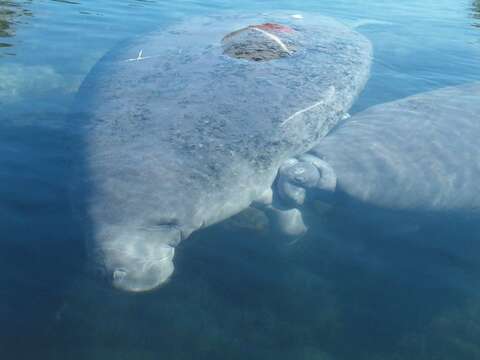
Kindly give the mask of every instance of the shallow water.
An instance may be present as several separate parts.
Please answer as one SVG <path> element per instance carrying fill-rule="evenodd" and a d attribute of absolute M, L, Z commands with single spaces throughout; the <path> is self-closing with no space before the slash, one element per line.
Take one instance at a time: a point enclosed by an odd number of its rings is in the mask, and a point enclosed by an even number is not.
<path fill-rule="evenodd" d="M 265 227 L 262 221 L 244 215 L 198 233 L 181 245 L 176 262 L 176 272 L 169 284 L 153 293 L 134 295 L 113 290 L 84 271 L 85 255 L 80 230 L 74 221 L 68 199 L 72 153 L 77 145 L 68 130 L 75 118 L 68 114 L 73 96 L 88 71 L 116 42 L 194 15 L 223 11 L 264 11 L 276 9 L 322 13 L 359 28 L 374 44 L 375 57 L 370 81 L 351 112 L 355 112 L 372 105 L 437 88 L 480 80 L 480 1 L 368 1 L 306 1 L 299 3 L 284 1 L 243 2 L 225 1 L 70 1 L 0 1 L 0 223 L 2 247 L 0 254 L 0 351 L 1 359 L 246 359 L 464 359 L 480 359 L 480 251 L 478 230 L 456 221 L 435 224 L 427 230 L 401 229 L 394 236 L 381 234 L 366 226 L 342 223 L 337 217 L 321 219 L 309 235 L 293 245 L 281 244 Z"/>

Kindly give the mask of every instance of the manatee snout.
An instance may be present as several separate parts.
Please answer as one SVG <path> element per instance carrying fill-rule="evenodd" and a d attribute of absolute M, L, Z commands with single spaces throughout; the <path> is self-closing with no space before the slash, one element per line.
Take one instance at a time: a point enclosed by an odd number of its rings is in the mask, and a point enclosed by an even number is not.
<path fill-rule="evenodd" d="M 97 257 L 97 261 L 102 262 L 107 279 L 118 289 L 131 292 L 142 292 L 152 290 L 166 283 L 174 272 L 174 265 L 173 261 L 175 250 L 175 245 L 180 241 L 180 231 L 173 227 L 166 228 L 162 226 L 162 230 L 154 229 L 155 230 L 145 229 L 126 230 L 118 236 L 114 235 L 116 231 L 109 235 L 112 237 L 102 242 L 100 251 L 101 257 Z"/>
<path fill-rule="evenodd" d="M 144 257 L 126 257 L 124 263 L 112 270 L 112 284 L 119 289 L 132 292 L 140 292 L 152 290 L 167 282 L 174 270 L 173 258 L 174 256 L 174 248 L 170 246 L 163 246 L 156 250 L 154 258 Z"/>

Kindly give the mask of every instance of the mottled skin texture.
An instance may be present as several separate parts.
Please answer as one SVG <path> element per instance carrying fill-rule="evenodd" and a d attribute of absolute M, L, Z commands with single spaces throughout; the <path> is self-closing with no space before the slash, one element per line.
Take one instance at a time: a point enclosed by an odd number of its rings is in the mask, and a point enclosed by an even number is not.
<path fill-rule="evenodd" d="M 337 128 L 297 161 L 289 172 L 280 173 L 276 190 L 287 208 L 303 207 L 316 200 L 322 200 L 344 210 L 343 214 L 368 221 L 378 227 L 389 226 L 394 230 L 405 221 L 414 221 L 410 225 L 441 216 L 465 218 L 479 218 L 480 211 L 480 82 L 456 87 L 450 87 L 375 106 L 354 116 Z M 305 171 L 316 161 L 320 161 L 319 173 Z M 304 175 L 303 179 L 292 175 L 295 169 Z"/>
<path fill-rule="evenodd" d="M 302 19 L 295 19 L 285 14 L 272 15 L 198 18 L 133 40 L 116 48 L 98 63 L 82 85 L 77 102 L 79 110 L 87 115 L 85 134 L 86 140 L 86 186 L 88 190 L 87 212 L 93 227 L 89 243 L 95 260 L 119 288 L 131 291 L 149 290 L 165 282 L 174 270 L 172 260 L 175 246 L 195 230 L 222 220 L 244 209 L 270 188 L 279 166 L 285 159 L 307 150 L 331 129 L 350 106 L 368 78 L 371 55 L 371 44 L 362 36 L 328 18 L 310 15 Z M 235 59 L 222 54 L 222 38 L 228 33 L 252 24 L 268 23 L 283 23 L 296 29 L 298 49 L 293 56 L 262 62 Z"/>

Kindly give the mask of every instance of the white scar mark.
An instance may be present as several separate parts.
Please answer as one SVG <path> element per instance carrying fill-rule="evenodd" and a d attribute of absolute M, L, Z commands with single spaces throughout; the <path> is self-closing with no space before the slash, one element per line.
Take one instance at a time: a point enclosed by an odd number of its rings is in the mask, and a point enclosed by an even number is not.
<path fill-rule="evenodd" d="M 144 59 L 143 54 L 143 50 L 144 49 L 140 50 L 138 55 L 137 58 L 133 58 L 125 60 L 127 62 L 135 61 L 139 61 L 143 59 Z"/>
<path fill-rule="evenodd" d="M 252 27 L 252 29 L 261 33 L 268 37 L 274 41 L 286 52 L 290 55 L 291 53 L 289 49 L 287 47 L 282 41 L 282 40 L 275 35 L 261 29 L 257 27 Z"/>
<path fill-rule="evenodd" d="M 135 58 L 128 59 L 123 61 L 127 62 L 138 61 L 153 58 L 162 56 L 160 55 L 148 56 L 144 57 L 143 54 L 143 50 L 142 48 L 139 52 L 138 56 Z"/>
<path fill-rule="evenodd" d="M 293 119 L 300 115 L 317 107 L 327 102 L 332 100 L 335 94 L 335 88 L 334 86 L 330 86 L 325 92 L 325 98 L 318 102 L 314 103 L 314 104 L 296 112 L 283 121 L 280 125 L 281 127 L 284 126 Z"/>

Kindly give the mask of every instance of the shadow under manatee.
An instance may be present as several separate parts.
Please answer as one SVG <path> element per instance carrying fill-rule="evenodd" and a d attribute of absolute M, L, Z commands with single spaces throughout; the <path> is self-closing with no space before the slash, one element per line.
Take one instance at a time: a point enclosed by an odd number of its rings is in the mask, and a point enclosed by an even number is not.
<path fill-rule="evenodd" d="M 103 359 L 107 358 L 126 359 L 155 359 L 159 357 L 171 359 L 263 359 L 267 358 L 288 359 L 330 359 L 321 349 L 321 342 L 333 338 L 336 332 L 336 314 L 333 308 L 334 302 L 328 292 L 328 284 L 305 273 L 301 268 L 291 267 L 289 258 L 273 239 L 260 236 L 250 231 L 227 232 L 219 225 L 198 233 L 181 245 L 177 253 L 175 274 L 168 284 L 154 292 L 135 294 L 120 292 L 85 279 L 74 288 L 67 300 L 54 334 L 60 345 L 49 354 L 49 359 Z M 313 321 L 316 332 L 306 332 L 305 321 Z"/>
<path fill-rule="evenodd" d="M 0 124 L 0 221 L 2 248 L 0 255 L 0 322 L 2 326 L 0 330 L 0 352 L 5 359 L 25 359 L 40 356 L 53 340 L 46 331 L 55 318 L 66 290 L 85 262 L 83 246 L 78 236 L 78 227 L 73 223 L 68 198 L 68 188 L 70 176 L 71 149 L 76 147 L 75 140 L 67 135 L 63 129 L 45 124 L 61 123 L 66 115 L 53 113 L 43 114 L 3 114 Z"/>
<path fill-rule="evenodd" d="M 332 211 L 324 220 L 311 230 L 313 234 L 324 234 L 321 239 L 309 242 L 310 251 L 304 252 L 303 262 L 308 269 L 331 280 L 342 322 L 345 326 L 340 339 L 350 346 L 341 347 L 340 343 L 331 351 L 342 359 L 474 359 L 480 357 L 480 290 L 477 285 L 480 274 L 480 245 L 479 241 L 480 230 L 475 222 L 465 217 L 441 216 L 432 213 L 430 221 L 424 222 L 422 227 L 402 226 L 392 221 L 390 231 L 382 232 L 382 218 L 378 216 L 378 223 L 364 223 L 355 221 L 356 217 L 340 208 Z M 421 216 L 425 218 L 425 214 L 395 214 L 395 219 Z M 377 212 L 386 210 L 362 208 L 374 216 Z M 323 256 L 328 265 L 319 266 L 318 257 Z"/>
<path fill-rule="evenodd" d="M 197 233 L 180 245 L 176 257 L 176 272 L 168 284 L 154 292 L 134 294 L 117 291 L 89 278 L 81 278 L 67 297 L 52 332 L 57 342 L 49 354 L 49 359 L 156 359 L 160 358 L 177 359 L 312 359 L 317 360 L 340 359 L 350 360 L 375 359 L 475 359 L 479 352 L 480 320 L 479 291 L 472 286 L 480 273 L 479 263 L 465 262 L 450 254 L 447 249 L 436 249 L 434 245 L 442 236 L 446 239 L 457 232 L 446 224 L 438 228 L 387 237 L 362 224 L 348 223 L 337 213 L 312 229 L 310 235 L 295 244 L 286 245 L 270 235 L 243 228 L 233 228 L 222 223 Z"/>

